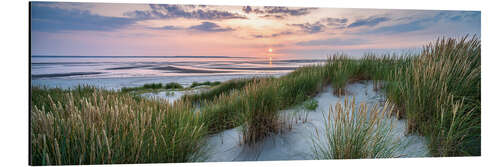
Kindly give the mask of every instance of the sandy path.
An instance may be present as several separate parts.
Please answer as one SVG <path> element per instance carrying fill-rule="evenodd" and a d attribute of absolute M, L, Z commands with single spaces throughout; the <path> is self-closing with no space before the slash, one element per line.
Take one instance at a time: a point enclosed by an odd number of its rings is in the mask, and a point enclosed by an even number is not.
<path fill-rule="evenodd" d="M 252 147 L 248 147 L 240 144 L 241 134 L 238 128 L 230 129 L 208 137 L 209 154 L 208 161 L 236 161 L 269 160 L 306 160 L 313 159 L 312 139 L 317 129 L 320 135 L 324 134 L 324 115 L 328 114 L 330 105 L 334 105 L 338 102 L 342 102 L 347 96 L 342 96 L 338 97 L 333 95 L 331 86 L 330 86 L 314 98 L 318 101 L 318 108 L 314 111 L 304 111 L 299 107 L 294 108 L 282 111 L 282 113 L 293 115 L 293 113 L 300 115 L 304 118 L 305 113 L 308 113 L 306 122 L 299 121 L 293 124 L 292 130 L 281 134 L 276 134 L 266 138 Z M 406 124 L 406 120 L 395 120 L 393 135 L 409 142 L 408 147 L 399 154 L 403 157 L 423 157 L 428 155 L 428 152 L 424 137 L 413 135 L 405 136 Z M 382 102 L 385 100 L 383 95 L 377 92 L 373 91 L 373 83 L 369 81 L 350 84 L 346 87 L 348 92 L 347 98 L 351 98 L 355 96 L 357 106 L 363 102 L 370 105 Z"/>

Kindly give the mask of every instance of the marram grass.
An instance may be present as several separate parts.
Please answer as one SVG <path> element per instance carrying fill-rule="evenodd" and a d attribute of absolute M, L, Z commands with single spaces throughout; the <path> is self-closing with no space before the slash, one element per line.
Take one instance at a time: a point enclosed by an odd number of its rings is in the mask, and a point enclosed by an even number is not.
<path fill-rule="evenodd" d="M 480 103 L 481 99 L 480 86 L 480 58 L 481 54 L 480 49 L 480 40 L 475 36 L 471 37 L 466 37 L 459 39 L 440 39 L 435 42 L 425 46 L 423 52 L 416 57 L 406 60 L 404 66 L 400 68 L 395 68 L 391 74 L 387 76 L 390 85 L 385 89 L 389 99 L 399 105 L 399 109 L 403 110 L 408 120 L 408 128 L 409 132 L 416 132 L 428 137 L 430 141 L 430 147 L 431 153 L 435 156 L 449 156 L 480 155 Z"/>
<path fill-rule="evenodd" d="M 202 160 L 204 139 L 206 129 L 198 114 L 191 112 L 188 104 L 181 102 L 171 105 L 165 101 L 152 101 L 144 99 L 136 99 L 127 94 L 107 91 L 91 88 L 85 88 L 86 94 L 80 93 L 76 90 L 51 93 L 55 90 L 47 90 L 39 89 L 32 92 L 34 97 L 48 99 L 48 106 L 40 105 L 35 102 L 31 112 L 31 150 L 32 156 L 31 161 L 33 165 L 62 165 L 85 164 L 159 163 L 174 162 L 181 162 Z"/>
<path fill-rule="evenodd" d="M 223 94 L 228 93 L 232 91 L 238 91 L 240 90 L 248 84 L 252 82 L 259 82 L 260 78 L 243 78 L 241 79 L 234 79 L 220 83 L 206 91 L 202 91 L 202 92 L 195 94 L 191 94 L 185 95 L 182 97 L 185 101 L 186 100 L 190 101 L 194 103 L 200 103 L 201 101 L 208 100 L 210 101 Z M 213 82 L 211 83 L 215 83 L 217 82 Z"/>
<path fill-rule="evenodd" d="M 258 141 L 269 135 L 291 127 L 283 124 L 288 117 L 280 117 L 277 111 L 300 104 L 316 95 L 325 86 L 330 84 L 334 87 L 336 95 L 348 94 L 344 88 L 348 83 L 360 80 L 374 80 L 377 88 L 384 92 L 390 102 L 396 105 L 395 109 L 402 117 L 407 119 L 410 133 L 418 133 L 427 137 L 432 156 L 453 156 L 480 155 L 480 108 L 480 41 L 476 36 L 457 39 L 441 39 L 424 47 L 423 52 L 418 54 L 398 56 L 388 55 L 377 56 L 370 53 L 358 60 L 349 58 L 342 54 L 334 54 L 323 64 L 304 66 L 280 78 L 258 78 L 228 81 L 221 83 L 202 94 L 184 97 L 172 105 L 159 99 L 149 100 L 129 93 L 108 91 L 89 87 L 78 87 L 72 90 L 52 89 L 31 87 L 32 102 L 30 135 L 31 141 L 31 163 L 35 165 L 62 164 L 143 163 L 168 162 L 181 162 L 203 160 L 203 145 L 206 134 L 216 133 L 226 129 L 242 126 L 246 143 L 250 144 Z M 356 154 L 342 155 L 346 157 L 392 157 L 392 154 L 373 154 L 366 150 Z M 377 149 L 391 149 L 392 145 L 380 145 L 386 147 Z M 200 112 L 193 112 L 195 107 L 199 107 Z"/>
<path fill-rule="evenodd" d="M 253 144 L 262 139 L 268 135 L 272 133 L 276 133 L 286 128 L 285 126 L 278 113 L 280 105 L 279 103 L 278 96 L 276 96 L 278 90 L 276 84 L 270 81 L 263 81 L 259 84 L 251 84 L 244 89 L 244 93 L 247 99 L 242 102 L 242 107 L 245 109 L 240 118 L 243 131 L 243 143 L 249 144 Z"/>
<path fill-rule="evenodd" d="M 390 117 L 393 110 L 392 106 L 387 103 L 382 107 L 375 105 L 370 107 L 363 103 L 356 109 L 355 99 L 350 100 L 347 96 L 343 105 L 339 102 L 335 105 L 335 110 L 330 105 L 330 110 L 325 119 L 325 134 L 320 134 L 316 129 L 316 134 L 313 138 L 314 150 L 314 155 L 316 159 L 350 159 L 373 158 L 391 158 L 403 156 L 399 154 L 406 146 L 406 142 L 400 139 L 393 137 L 393 121 Z"/>

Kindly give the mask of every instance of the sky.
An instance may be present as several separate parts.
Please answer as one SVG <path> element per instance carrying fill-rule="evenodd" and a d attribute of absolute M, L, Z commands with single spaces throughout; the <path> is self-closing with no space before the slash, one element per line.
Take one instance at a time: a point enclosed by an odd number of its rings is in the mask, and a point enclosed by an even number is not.
<path fill-rule="evenodd" d="M 335 53 L 343 53 L 358 56 L 368 53 L 393 53 L 418 51 L 424 45 L 441 37 L 461 37 L 465 35 L 481 35 L 481 13 L 477 11 L 412 10 L 331 8 L 310 8 L 263 6 L 217 6 L 195 5 L 155 4 L 86 3 L 42 2 L 31 2 L 31 55 L 74 56 L 212 56 L 302 58 L 322 58 Z"/>

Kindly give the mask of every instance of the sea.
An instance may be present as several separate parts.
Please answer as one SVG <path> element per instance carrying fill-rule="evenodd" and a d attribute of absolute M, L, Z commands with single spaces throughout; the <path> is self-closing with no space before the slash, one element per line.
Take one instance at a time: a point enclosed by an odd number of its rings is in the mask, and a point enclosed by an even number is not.
<path fill-rule="evenodd" d="M 231 79 L 255 77 L 278 77 L 286 74 L 294 70 L 299 67 L 314 64 L 322 64 L 327 58 L 305 59 L 294 59 L 265 57 L 261 58 L 255 57 L 209 56 L 62 56 L 32 55 L 30 61 L 31 85 L 36 86 L 54 88 L 73 88 L 79 85 L 87 85 L 105 89 L 119 89 L 123 87 L 130 87 L 141 86 L 147 83 L 162 83 L 177 82 L 184 86 L 189 86 L 192 82 L 219 81 L 226 81 Z"/>

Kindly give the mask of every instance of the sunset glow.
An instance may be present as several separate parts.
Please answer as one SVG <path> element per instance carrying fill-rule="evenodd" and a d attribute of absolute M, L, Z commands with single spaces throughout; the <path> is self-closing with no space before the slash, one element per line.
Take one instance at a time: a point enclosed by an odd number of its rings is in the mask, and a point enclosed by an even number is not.
<path fill-rule="evenodd" d="M 119 4 L 91 3 L 87 4 L 73 3 L 61 3 L 33 2 L 31 7 L 32 55 L 140 56 L 165 56 L 174 55 L 262 57 L 262 48 L 267 48 L 267 53 L 273 53 L 275 58 L 285 57 L 308 58 L 323 58 L 328 54 L 340 51 L 356 55 L 361 55 L 366 52 L 388 52 L 417 49 L 439 36 L 459 36 L 467 34 L 475 34 L 480 36 L 480 12 L 468 11 L 394 10 L 366 9 L 309 8 L 229 6 L 181 5 L 161 4 L 156 5 L 142 4 Z"/>
<path fill-rule="evenodd" d="M 19 35 L 19 40 L 29 36 L 29 58 L 22 54 L 23 49 L 5 54 L 5 58 L 20 57 L 30 66 L 20 71 L 30 74 L 19 77 L 29 80 L 29 87 L 10 94 L 29 95 L 23 109 L 30 104 L 29 165 L 73 165 L 220 162 L 351 159 L 406 158 L 482 156 L 481 139 L 481 84 L 482 70 L 481 11 L 392 9 L 346 8 L 263 6 L 231 6 L 121 3 L 51 2 L 29 1 L 29 9 L 29 32 Z M 25 17 L 13 21 L 5 20 L 5 27 L 20 26 L 17 22 L 27 23 Z M 11 68 L 7 67 L 6 82 L 12 82 Z M 6 47 L 21 41 L 14 38 L 6 38 L 10 43 Z M 421 3 L 435 9 L 439 7 L 434 4 Z M 399 109 L 404 109 L 404 115 L 395 114 Z"/>

